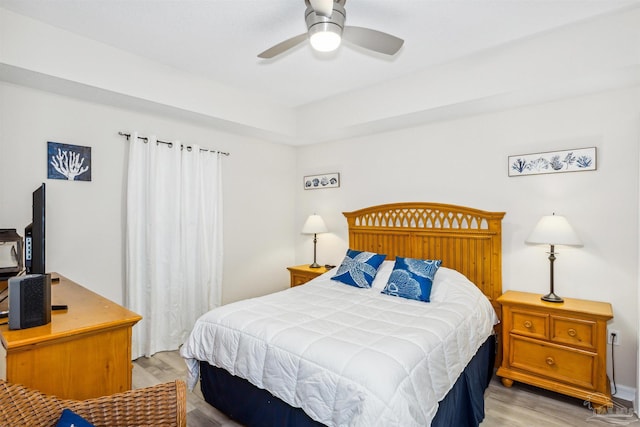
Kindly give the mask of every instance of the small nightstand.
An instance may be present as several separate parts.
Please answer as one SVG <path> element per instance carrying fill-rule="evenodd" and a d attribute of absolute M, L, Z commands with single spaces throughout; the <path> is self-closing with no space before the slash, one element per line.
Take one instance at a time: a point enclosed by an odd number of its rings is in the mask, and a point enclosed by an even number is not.
<path fill-rule="evenodd" d="M 607 321 L 613 318 L 612 306 L 608 303 L 566 298 L 563 303 L 554 303 L 542 301 L 539 294 L 512 291 L 508 291 L 496 300 L 502 305 L 502 336 L 503 356 L 502 363 L 497 372 L 504 386 L 511 387 L 514 381 L 518 381 L 589 401 L 597 408 L 612 405 L 609 383 L 606 370 Z"/>
<path fill-rule="evenodd" d="M 323 266 L 316 268 L 310 268 L 308 264 L 289 267 L 286 268 L 290 271 L 290 287 L 301 285 L 318 276 L 328 271 L 328 269 Z"/>

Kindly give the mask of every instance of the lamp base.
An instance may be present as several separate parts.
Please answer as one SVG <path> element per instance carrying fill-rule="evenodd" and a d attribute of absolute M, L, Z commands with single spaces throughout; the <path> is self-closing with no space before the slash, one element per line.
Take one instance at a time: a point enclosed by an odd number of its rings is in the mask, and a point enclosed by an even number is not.
<path fill-rule="evenodd" d="M 311 268 L 319 268 L 322 266 L 316 262 L 313 263 L 308 266 Z"/>
<path fill-rule="evenodd" d="M 549 302 L 558 303 L 564 302 L 564 300 L 560 297 L 555 294 L 556 293 L 551 292 L 550 293 L 541 297 L 541 300 Z"/>

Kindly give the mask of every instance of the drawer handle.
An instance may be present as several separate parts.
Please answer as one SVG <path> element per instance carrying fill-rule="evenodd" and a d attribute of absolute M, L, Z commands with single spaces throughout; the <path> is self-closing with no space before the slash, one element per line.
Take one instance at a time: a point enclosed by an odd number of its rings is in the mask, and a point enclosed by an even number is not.
<path fill-rule="evenodd" d="M 545 361 L 546 361 L 546 362 L 549 366 L 553 366 L 555 364 L 555 360 L 551 357 L 547 357 Z"/>
<path fill-rule="evenodd" d="M 531 321 L 527 320 L 524 323 L 524 327 L 528 329 L 529 329 L 533 326 Z"/>
<path fill-rule="evenodd" d="M 571 328 L 569 329 L 568 330 L 568 335 L 571 337 L 576 337 L 577 333 L 577 331 L 575 329 Z"/>

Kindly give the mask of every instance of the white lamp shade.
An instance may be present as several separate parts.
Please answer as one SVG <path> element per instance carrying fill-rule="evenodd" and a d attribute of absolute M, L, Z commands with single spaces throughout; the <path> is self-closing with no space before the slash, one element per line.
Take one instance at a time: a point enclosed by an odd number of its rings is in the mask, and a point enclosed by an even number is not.
<path fill-rule="evenodd" d="M 302 234 L 314 234 L 325 233 L 329 231 L 326 225 L 321 216 L 317 215 L 318 214 L 313 214 L 308 217 L 304 225 L 302 230 Z"/>
<path fill-rule="evenodd" d="M 553 215 L 543 216 L 538 222 L 533 230 L 525 242 L 532 244 L 567 245 L 568 246 L 582 246 L 582 242 L 577 235 L 567 220 L 563 215 Z"/>

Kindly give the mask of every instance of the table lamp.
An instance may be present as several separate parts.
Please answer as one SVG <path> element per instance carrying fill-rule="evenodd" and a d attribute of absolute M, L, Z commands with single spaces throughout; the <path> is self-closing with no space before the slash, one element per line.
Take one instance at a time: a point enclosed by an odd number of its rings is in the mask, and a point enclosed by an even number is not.
<path fill-rule="evenodd" d="M 558 303 L 563 302 L 563 299 L 554 293 L 554 262 L 556 258 L 554 249 L 555 245 L 582 246 L 582 243 L 577 235 L 565 217 L 553 214 L 541 218 L 525 242 L 532 244 L 546 244 L 550 245 L 549 257 L 550 265 L 550 292 L 540 298 L 545 301 Z"/>
<path fill-rule="evenodd" d="M 327 227 L 321 216 L 315 214 L 311 214 L 307 219 L 304 225 L 302 230 L 302 234 L 314 234 L 313 244 L 314 242 L 314 250 L 313 263 L 308 267 L 313 268 L 317 268 L 321 267 L 316 261 L 317 234 L 322 233 L 328 232 Z"/>

